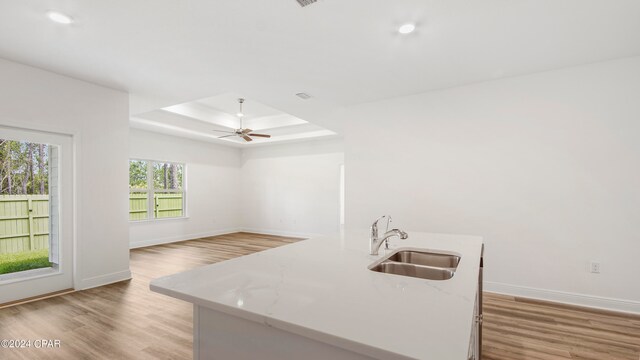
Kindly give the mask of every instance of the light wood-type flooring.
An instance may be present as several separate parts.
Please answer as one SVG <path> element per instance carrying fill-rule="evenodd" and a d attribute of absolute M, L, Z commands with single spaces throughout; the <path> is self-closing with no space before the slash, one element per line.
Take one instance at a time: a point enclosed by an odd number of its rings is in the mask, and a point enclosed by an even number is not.
<path fill-rule="evenodd" d="M 0 309 L 0 339 L 17 339 L 32 340 L 32 348 L 14 349 L 0 349 L 0 359 L 190 359 L 192 355 L 192 309 L 190 304 L 151 292 L 148 287 L 151 279 L 294 242 L 298 239 L 243 233 L 239 233 L 131 250 L 133 280 Z M 484 359 L 600 359 L 640 359 L 640 317 L 594 311 L 498 295 L 485 294 Z M 36 349 L 33 344 L 36 339 L 61 340 L 60 348 Z"/>
<path fill-rule="evenodd" d="M 483 360 L 533 359 L 542 360 L 581 359 L 600 360 L 619 359 L 640 360 L 640 316 L 587 309 L 573 306 L 494 294 L 485 293 L 484 300 L 483 345 Z"/>

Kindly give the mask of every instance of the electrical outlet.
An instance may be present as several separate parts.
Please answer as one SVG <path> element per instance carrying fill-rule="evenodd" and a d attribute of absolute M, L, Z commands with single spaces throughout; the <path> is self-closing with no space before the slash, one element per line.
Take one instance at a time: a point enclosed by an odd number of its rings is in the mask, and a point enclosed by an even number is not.
<path fill-rule="evenodd" d="M 591 273 L 599 274 L 601 271 L 601 264 L 598 262 L 593 262 L 593 260 L 590 264 L 590 269 Z"/>

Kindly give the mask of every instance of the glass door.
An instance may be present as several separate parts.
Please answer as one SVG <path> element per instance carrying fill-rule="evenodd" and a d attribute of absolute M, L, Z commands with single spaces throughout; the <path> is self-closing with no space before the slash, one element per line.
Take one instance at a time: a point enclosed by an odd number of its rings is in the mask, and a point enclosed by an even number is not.
<path fill-rule="evenodd" d="M 71 136 L 0 127 L 0 304 L 67 289 L 73 288 L 73 272 L 72 207 L 73 203 L 72 152 L 72 140 Z"/>

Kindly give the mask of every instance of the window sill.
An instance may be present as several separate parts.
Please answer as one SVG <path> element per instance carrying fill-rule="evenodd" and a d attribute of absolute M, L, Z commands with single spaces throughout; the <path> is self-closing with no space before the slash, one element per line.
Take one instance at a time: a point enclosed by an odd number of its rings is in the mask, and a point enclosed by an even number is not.
<path fill-rule="evenodd" d="M 180 217 L 176 217 L 166 218 L 154 219 L 134 220 L 129 220 L 129 224 L 136 224 L 151 223 L 156 222 L 173 221 L 186 220 L 190 218 L 189 216 L 184 216 Z"/>

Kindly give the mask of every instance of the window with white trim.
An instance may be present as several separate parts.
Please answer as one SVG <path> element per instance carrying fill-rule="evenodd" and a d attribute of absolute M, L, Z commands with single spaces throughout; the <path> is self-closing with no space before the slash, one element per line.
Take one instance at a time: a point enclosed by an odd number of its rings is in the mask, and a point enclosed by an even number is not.
<path fill-rule="evenodd" d="M 130 159 L 129 164 L 130 178 L 129 183 L 129 220 L 134 221 L 168 218 L 185 217 L 185 168 L 184 164 L 171 162 Z"/>

